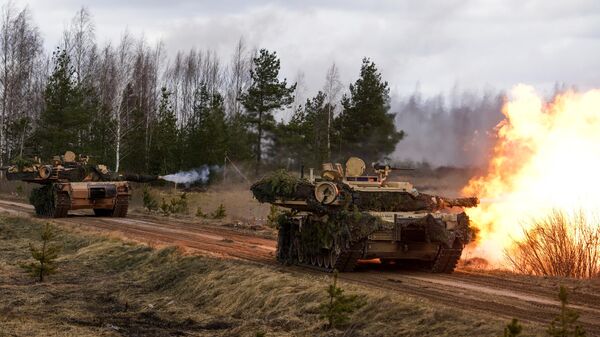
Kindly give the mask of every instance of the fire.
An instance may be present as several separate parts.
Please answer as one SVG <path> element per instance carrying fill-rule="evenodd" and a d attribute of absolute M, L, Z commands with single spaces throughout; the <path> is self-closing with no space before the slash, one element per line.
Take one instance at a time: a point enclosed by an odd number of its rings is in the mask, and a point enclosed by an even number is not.
<path fill-rule="evenodd" d="M 522 238 L 523 228 L 527 228 L 530 219 L 546 216 L 554 209 L 572 212 L 582 211 L 588 214 L 600 214 L 600 90 L 591 90 L 583 93 L 569 92 L 557 96 L 550 102 L 545 101 L 531 86 L 517 85 L 511 92 L 510 98 L 503 107 L 505 118 L 497 127 L 497 141 L 485 176 L 472 179 L 462 192 L 468 195 L 477 195 L 481 200 L 481 206 L 466 211 L 478 230 L 478 246 L 470 253 L 482 256 L 497 264 L 502 264 L 505 249 Z"/>

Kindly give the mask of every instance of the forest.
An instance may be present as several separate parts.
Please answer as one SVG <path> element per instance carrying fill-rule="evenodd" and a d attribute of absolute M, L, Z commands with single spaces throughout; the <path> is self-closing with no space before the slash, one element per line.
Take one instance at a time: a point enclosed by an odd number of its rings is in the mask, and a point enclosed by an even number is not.
<path fill-rule="evenodd" d="M 247 46 L 242 37 L 234 47 L 231 59 L 223 60 L 214 51 L 195 49 L 168 54 L 160 42 L 155 45 L 124 32 L 117 43 L 97 44 L 92 14 L 85 7 L 78 11 L 65 29 L 61 43 L 51 52 L 44 50 L 43 39 L 28 8 L 19 9 L 9 3 L 2 8 L 0 39 L 0 166 L 35 156 L 47 160 L 67 150 L 87 154 L 97 163 L 105 163 L 117 171 L 139 172 L 161 174 L 208 165 L 221 165 L 226 158 L 244 165 L 256 174 L 275 167 L 299 168 L 301 164 L 317 167 L 321 162 L 342 159 L 349 155 L 362 155 L 367 161 L 380 159 L 392 153 L 404 132 L 396 129 L 390 107 L 389 87 L 374 62 L 366 57 L 356 62 L 361 75 L 347 86 L 340 82 L 338 70 L 334 62 L 323 77 L 323 88 L 312 97 L 301 103 L 295 96 L 296 85 L 280 77 L 280 61 L 276 51 Z M 282 110 L 292 112 L 288 121 L 280 117 Z"/>

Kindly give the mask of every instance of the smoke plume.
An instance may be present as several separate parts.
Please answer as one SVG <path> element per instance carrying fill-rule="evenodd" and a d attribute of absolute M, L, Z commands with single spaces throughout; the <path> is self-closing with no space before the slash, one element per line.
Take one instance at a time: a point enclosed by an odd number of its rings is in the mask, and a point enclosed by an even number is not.
<path fill-rule="evenodd" d="M 176 173 L 163 176 L 163 179 L 172 182 L 179 184 L 207 183 L 209 179 L 211 171 L 214 172 L 219 170 L 219 167 L 215 165 L 213 166 L 203 165 L 201 167 L 187 171 L 183 171 Z"/>
<path fill-rule="evenodd" d="M 392 157 L 397 160 L 405 160 L 415 162 L 425 162 L 435 166 L 454 166 L 465 167 L 480 166 L 485 164 L 489 153 L 494 143 L 494 128 L 502 119 L 501 109 L 504 96 L 502 92 L 496 92 L 488 90 L 480 94 L 465 92 L 459 92 L 455 89 L 448 97 L 441 94 L 433 97 L 424 98 L 418 91 L 407 97 L 395 98 L 392 103 L 392 111 L 396 112 L 396 127 L 405 132 L 405 138 L 399 142 Z"/>

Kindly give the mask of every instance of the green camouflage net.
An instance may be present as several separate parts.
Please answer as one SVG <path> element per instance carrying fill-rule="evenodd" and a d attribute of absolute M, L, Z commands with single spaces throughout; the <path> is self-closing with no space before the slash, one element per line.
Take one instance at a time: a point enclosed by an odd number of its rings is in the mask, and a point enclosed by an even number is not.
<path fill-rule="evenodd" d="M 361 241 L 374 232 L 383 228 L 386 226 L 385 222 L 374 216 L 366 212 L 360 212 L 356 207 L 353 211 L 341 210 L 337 212 L 319 216 L 312 214 L 302 219 L 300 224 L 296 223 L 292 220 L 294 216 L 290 213 L 285 213 L 279 216 L 279 228 L 286 231 L 293 230 L 296 232 L 294 237 L 300 237 L 301 251 L 313 254 L 318 254 L 324 249 L 338 251 L 350 248 L 356 243 Z"/>
<path fill-rule="evenodd" d="M 286 199 L 293 199 L 298 197 L 297 192 L 298 186 L 303 183 L 309 185 L 308 181 L 295 177 L 283 169 L 281 169 L 272 173 L 251 186 L 251 189 L 256 199 L 261 202 L 274 202 L 277 198 Z"/>
<path fill-rule="evenodd" d="M 41 187 L 33 189 L 29 197 L 29 202 L 35 207 L 36 214 L 41 215 L 50 214 L 53 210 L 55 206 L 55 196 L 54 191 L 52 185 L 44 185 Z"/>

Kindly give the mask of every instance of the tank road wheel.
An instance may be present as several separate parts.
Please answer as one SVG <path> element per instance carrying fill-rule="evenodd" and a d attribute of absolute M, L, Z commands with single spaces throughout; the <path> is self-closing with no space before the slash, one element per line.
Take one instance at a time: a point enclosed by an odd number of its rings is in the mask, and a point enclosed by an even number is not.
<path fill-rule="evenodd" d="M 319 267 L 323 267 L 324 265 L 324 259 L 323 254 L 318 254 L 316 260 L 317 258 L 317 264 Z"/>
<path fill-rule="evenodd" d="M 314 266 L 318 265 L 317 264 L 317 260 L 315 254 L 310 254 L 310 264 Z"/>
<path fill-rule="evenodd" d="M 460 240 L 455 240 L 451 248 L 441 246 L 437 256 L 435 260 L 429 265 L 428 271 L 435 273 L 452 273 L 454 270 L 459 260 L 463 250 L 463 246 Z"/>

